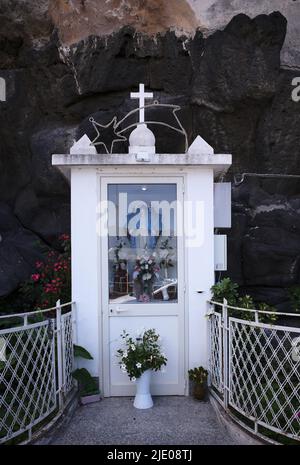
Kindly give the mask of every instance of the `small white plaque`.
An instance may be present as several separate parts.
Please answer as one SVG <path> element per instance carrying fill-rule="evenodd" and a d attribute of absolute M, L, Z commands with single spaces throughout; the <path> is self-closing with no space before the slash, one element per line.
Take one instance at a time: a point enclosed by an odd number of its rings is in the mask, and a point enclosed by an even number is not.
<path fill-rule="evenodd" d="M 226 271 L 227 269 L 227 236 L 225 235 L 214 235 L 214 257 L 215 271 Z"/>
<path fill-rule="evenodd" d="M 231 228 L 231 183 L 214 183 L 214 228 Z"/>

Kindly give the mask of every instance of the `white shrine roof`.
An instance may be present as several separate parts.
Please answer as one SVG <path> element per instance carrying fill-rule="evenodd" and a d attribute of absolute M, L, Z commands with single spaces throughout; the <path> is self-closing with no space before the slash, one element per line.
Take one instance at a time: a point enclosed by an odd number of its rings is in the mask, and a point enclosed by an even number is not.
<path fill-rule="evenodd" d="M 232 164 L 232 156 L 229 154 L 215 154 L 213 155 L 196 153 L 174 154 L 149 154 L 149 161 L 138 161 L 136 155 L 137 154 L 123 154 L 54 154 L 52 157 L 52 164 L 60 168 L 85 166 L 83 167 L 112 166 L 126 166 L 130 165 L 137 166 L 178 166 L 183 167 L 200 166 L 213 168 L 216 177 L 226 172 Z"/>

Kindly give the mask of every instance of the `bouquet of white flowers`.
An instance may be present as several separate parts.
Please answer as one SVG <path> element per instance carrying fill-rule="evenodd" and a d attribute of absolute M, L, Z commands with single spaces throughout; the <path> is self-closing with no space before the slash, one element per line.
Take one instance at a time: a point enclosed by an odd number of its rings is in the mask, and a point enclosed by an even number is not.
<path fill-rule="evenodd" d="M 159 343 L 160 337 L 156 332 L 155 329 L 148 329 L 135 338 L 132 337 L 125 331 L 121 334 L 125 347 L 117 350 L 117 356 L 119 359 L 119 364 L 123 372 L 127 372 L 131 380 L 134 381 L 142 375 L 147 370 L 151 369 L 155 371 L 160 370 L 163 365 L 166 365 L 167 361 L 165 354 L 161 352 L 161 348 Z"/>

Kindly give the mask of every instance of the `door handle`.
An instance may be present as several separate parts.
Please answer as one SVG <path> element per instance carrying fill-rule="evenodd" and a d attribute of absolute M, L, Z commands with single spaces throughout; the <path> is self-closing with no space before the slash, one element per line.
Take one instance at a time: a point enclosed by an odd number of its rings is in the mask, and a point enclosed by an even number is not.
<path fill-rule="evenodd" d="M 119 307 L 116 307 L 116 309 L 111 308 L 110 311 L 112 314 L 114 311 L 114 309 L 116 313 L 120 313 L 128 311 L 127 309 L 123 309 Z"/>

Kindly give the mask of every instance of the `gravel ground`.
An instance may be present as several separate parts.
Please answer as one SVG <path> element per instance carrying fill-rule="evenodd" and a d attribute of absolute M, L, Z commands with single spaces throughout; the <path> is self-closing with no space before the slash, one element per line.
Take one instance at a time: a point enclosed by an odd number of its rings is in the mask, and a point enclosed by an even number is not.
<path fill-rule="evenodd" d="M 118 397 L 106 398 L 97 403 L 79 407 L 73 415 L 69 423 L 56 431 L 51 440 L 50 444 L 71 445 L 140 445 L 144 444 L 153 445 L 230 445 L 247 443 L 235 436 L 218 417 L 210 402 L 200 402 L 190 397 L 167 396 L 169 397 L 154 397 L 154 407 L 146 410 L 138 410 L 133 407 L 133 398 L 127 397 Z"/>

